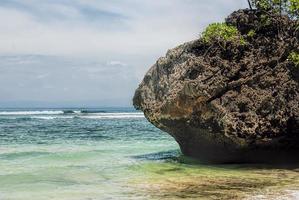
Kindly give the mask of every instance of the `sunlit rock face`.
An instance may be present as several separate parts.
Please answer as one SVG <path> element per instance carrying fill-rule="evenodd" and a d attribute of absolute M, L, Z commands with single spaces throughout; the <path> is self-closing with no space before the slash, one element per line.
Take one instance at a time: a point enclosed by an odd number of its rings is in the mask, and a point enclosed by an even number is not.
<path fill-rule="evenodd" d="M 240 10 L 231 14 L 226 20 L 228 24 L 236 26 L 246 41 L 246 45 L 241 45 L 234 42 L 226 42 L 224 46 L 215 41 L 210 44 L 205 43 L 200 39 L 186 43 L 168 51 L 165 57 L 161 57 L 148 71 L 135 93 L 133 103 L 136 108 L 142 110 L 149 121 L 159 128 L 173 136 L 180 146 L 183 154 L 201 159 L 202 161 L 215 162 L 271 162 L 288 160 L 295 161 L 299 151 L 299 68 L 287 57 L 292 51 L 299 51 L 297 22 L 286 17 L 274 18 L 266 25 L 262 25 L 260 20 L 262 14 L 256 11 Z M 255 30 L 255 36 L 248 36 L 249 30 Z M 278 19 L 280 24 L 276 25 Z"/>

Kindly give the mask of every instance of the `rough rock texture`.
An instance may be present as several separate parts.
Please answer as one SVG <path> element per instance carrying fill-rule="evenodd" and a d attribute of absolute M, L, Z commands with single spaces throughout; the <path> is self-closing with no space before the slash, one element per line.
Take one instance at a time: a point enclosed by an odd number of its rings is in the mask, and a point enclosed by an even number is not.
<path fill-rule="evenodd" d="M 183 154 L 211 162 L 225 162 L 274 161 L 284 159 L 293 159 L 299 151 L 299 68 L 287 58 L 291 51 L 299 51 L 299 39 L 298 22 L 285 17 L 272 17 L 264 23 L 262 13 L 252 10 L 240 10 L 231 14 L 226 20 L 228 24 L 236 26 L 247 42 L 246 46 L 237 43 L 216 41 L 211 44 L 204 43 L 201 39 L 189 42 L 168 51 L 165 57 L 160 58 L 156 63 L 147 73 L 135 94 L 133 101 L 135 107 L 142 110 L 149 121 L 175 138 L 181 148 Z M 252 38 L 246 34 L 251 30 L 255 30 L 256 34 Z"/>

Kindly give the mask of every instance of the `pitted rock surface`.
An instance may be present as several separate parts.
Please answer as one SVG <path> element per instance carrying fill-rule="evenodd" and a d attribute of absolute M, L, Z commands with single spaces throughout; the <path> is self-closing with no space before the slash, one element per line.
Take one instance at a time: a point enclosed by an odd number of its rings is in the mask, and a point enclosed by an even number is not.
<path fill-rule="evenodd" d="M 186 43 L 168 51 L 165 57 L 161 57 L 148 71 L 135 93 L 133 101 L 135 107 L 143 111 L 148 120 L 156 126 L 173 136 L 180 145 L 183 154 L 201 159 L 205 161 L 218 162 L 238 162 L 275 160 L 288 157 L 292 158 L 298 152 L 299 146 L 299 67 L 287 58 L 292 51 L 299 51 L 299 38 L 298 21 L 292 20 L 287 17 L 273 17 L 266 23 L 261 20 L 263 13 L 252 10 L 240 10 L 233 13 L 226 19 L 226 23 L 236 26 L 246 41 L 245 45 L 233 42 L 222 43 L 218 41 L 208 44 L 200 39 Z M 256 34 L 252 37 L 247 35 L 250 30 L 254 30 Z"/>

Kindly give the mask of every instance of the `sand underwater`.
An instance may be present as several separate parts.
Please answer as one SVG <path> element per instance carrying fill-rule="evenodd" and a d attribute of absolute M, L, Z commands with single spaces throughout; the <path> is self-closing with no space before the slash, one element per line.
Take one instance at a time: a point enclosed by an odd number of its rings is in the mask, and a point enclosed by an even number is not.
<path fill-rule="evenodd" d="M 138 113 L 130 108 L 105 108 L 82 111 L 76 110 L 65 112 L 51 109 L 35 110 L 0 110 L 0 200 L 47 200 L 51 199 L 68 200 L 123 199 L 299 199 L 299 166 L 280 166 L 239 164 L 215 165 L 205 165 L 181 155 L 177 145 L 172 138 L 151 125 L 144 117 L 142 113 Z"/>

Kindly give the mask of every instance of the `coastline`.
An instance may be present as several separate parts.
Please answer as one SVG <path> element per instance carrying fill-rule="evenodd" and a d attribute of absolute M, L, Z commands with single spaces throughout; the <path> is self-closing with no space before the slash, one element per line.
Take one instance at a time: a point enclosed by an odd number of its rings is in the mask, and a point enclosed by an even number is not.
<path fill-rule="evenodd" d="M 128 110 L 82 113 L 55 113 L 43 110 L 36 112 L 13 111 L 12 116 L 5 113 L 0 114 L 0 131 L 2 135 L 0 158 L 0 195 L 1 199 L 22 200 L 33 200 L 66 199 L 79 200 L 88 198 L 99 200 L 107 198 L 136 199 L 216 199 L 221 195 L 223 199 L 257 199 L 281 197 L 286 197 L 290 199 L 298 195 L 299 185 L 299 166 L 248 165 L 242 164 L 210 165 L 202 164 L 198 161 L 182 155 L 176 142 L 168 135 L 151 125 L 140 112 L 136 113 Z"/>

